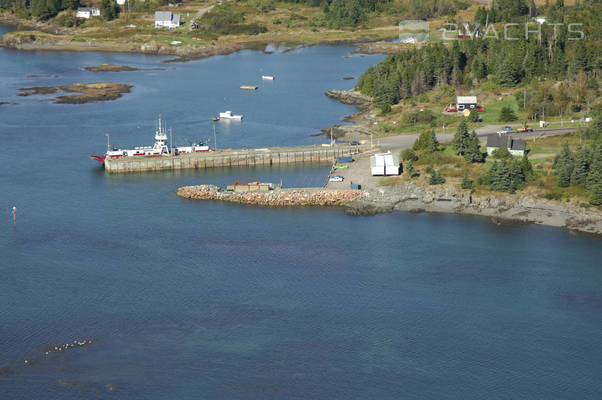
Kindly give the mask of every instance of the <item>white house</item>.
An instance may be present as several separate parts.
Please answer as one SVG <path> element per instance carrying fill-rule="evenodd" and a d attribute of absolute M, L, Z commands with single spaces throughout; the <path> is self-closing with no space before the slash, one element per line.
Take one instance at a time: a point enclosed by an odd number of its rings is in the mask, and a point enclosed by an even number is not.
<path fill-rule="evenodd" d="M 76 16 L 77 18 L 81 18 L 88 19 L 92 17 L 95 17 L 100 16 L 100 9 L 96 8 L 80 7 L 77 9 Z"/>
<path fill-rule="evenodd" d="M 155 28 L 167 27 L 168 28 L 177 28 L 180 24 L 180 14 L 175 14 L 170 11 L 155 11 Z"/>
<path fill-rule="evenodd" d="M 522 156 L 525 154 L 526 146 L 526 141 L 521 139 L 514 139 L 511 135 L 500 133 L 496 133 L 487 136 L 487 142 L 486 146 L 488 155 L 490 155 L 496 150 L 503 147 L 507 148 L 510 153 L 515 156 Z"/>
<path fill-rule="evenodd" d="M 477 96 L 457 96 L 456 107 L 457 107 L 457 111 L 462 111 L 466 109 L 471 109 L 477 107 Z"/>
<path fill-rule="evenodd" d="M 380 175 L 384 176 L 391 175 L 399 175 L 399 157 L 396 155 L 389 152 L 387 153 L 378 153 L 370 157 L 370 163 L 371 173 L 373 176 Z"/>

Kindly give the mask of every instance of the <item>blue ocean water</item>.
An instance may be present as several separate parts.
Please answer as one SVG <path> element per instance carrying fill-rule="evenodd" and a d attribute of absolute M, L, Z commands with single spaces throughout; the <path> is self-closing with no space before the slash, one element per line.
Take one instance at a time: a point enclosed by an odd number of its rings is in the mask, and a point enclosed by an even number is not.
<path fill-rule="evenodd" d="M 242 124 L 218 124 L 218 145 L 232 147 L 317 143 L 324 139 L 311 135 L 355 110 L 322 96 L 327 89 L 352 87 L 342 76 L 356 76 L 382 57 L 351 55 L 348 47 L 312 47 L 271 55 L 248 51 L 186 63 L 160 63 L 165 58 L 126 54 L 18 52 L 0 49 L 0 100 L 20 103 L 0 106 L 0 207 L 6 216 L 0 230 L 0 399 L 122 399 L 510 399 L 599 399 L 602 392 L 602 279 L 600 238 L 559 229 L 529 225 L 494 226 L 485 218 L 399 213 L 354 218 L 335 208 L 269 209 L 178 199 L 173 192 L 180 185 L 206 183 L 225 185 L 238 178 L 258 178 L 291 186 L 321 185 L 328 167 L 239 168 L 107 176 L 87 155 L 104 152 L 107 131 L 114 142 L 126 146 L 151 143 L 155 117 L 162 112 L 180 142 L 213 136 L 210 117 L 226 109 L 246 115 Z M 134 85 L 133 92 L 114 102 L 57 106 L 38 97 L 17 97 L 18 87 L 112 80 Z M 142 71 L 99 74 L 81 68 L 105 62 L 141 67 Z M 91 338 L 91 345 L 45 356 L 46 347 Z M 257 92 L 239 91 L 240 84 L 259 84 Z M 13 226 L 10 208 L 17 205 L 17 227 Z M 277 76 L 275 82 L 260 82 L 261 74 Z"/>

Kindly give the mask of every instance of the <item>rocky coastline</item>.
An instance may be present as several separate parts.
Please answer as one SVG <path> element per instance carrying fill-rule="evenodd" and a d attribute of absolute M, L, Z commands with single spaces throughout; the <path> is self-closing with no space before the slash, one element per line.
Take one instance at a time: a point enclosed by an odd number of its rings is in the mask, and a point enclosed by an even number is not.
<path fill-rule="evenodd" d="M 495 193 L 475 194 L 468 190 L 458 188 L 452 184 L 431 186 L 425 187 L 409 182 L 394 186 L 385 186 L 370 190 L 367 196 L 344 205 L 345 212 L 350 215 L 370 215 L 395 211 L 448 213 L 489 217 L 496 223 L 504 221 L 515 221 L 559 227 L 565 227 L 572 230 L 596 234 L 602 234 L 602 212 L 592 207 L 582 207 L 577 201 L 563 202 L 543 199 L 538 197 L 536 192 L 527 190 L 516 194 Z"/>
<path fill-rule="evenodd" d="M 367 190 L 367 195 L 357 200 L 344 205 L 345 212 L 350 215 L 370 215 L 395 211 L 446 213 L 481 216 L 490 218 L 493 222 L 514 221 L 567 228 L 571 230 L 596 234 L 602 234 L 602 212 L 594 207 L 583 207 L 578 200 L 563 202 L 541 198 L 541 193 L 532 189 L 524 190 L 516 194 L 494 193 L 475 194 L 468 190 L 461 189 L 453 184 L 424 186 L 409 181 L 398 185 L 380 187 Z M 324 135 L 330 132 L 337 138 L 356 139 L 359 133 L 369 132 L 374 122 L 369 108 L 373 99 L 356 91 L 333 90 L 325 93 L 329 97 L 336 99 L 345 104 L 355 105 L 359 108 L 357 113 L 346 118 L 352 125 L 337 125 L 323 130 Z"/>
<path fill-rule="evenodd" d="M 237 192 L 227 191 L 213 185 L 200 185 L 198 186 L 185 186 L 177 189 L 176 194 L 180 197 L 193 200 L 211 200 L 228 202 L 248 205 L 272 207 L 288 207 L 333 206 L 343 206 L 348 203 L 358 200 L 367 195 L 366 192 L 359 190 L 339 190 L 317 189 L 277 189 L 264 192 L 245 192 L 241 193 Z"/>
<path fill-rule="evenodd" d="M 212 46 L 173 46 L 165 45 L 152 41 L 140 44 L 128 41 L 73 40 L 68 37 L 58 35 L 25 31 L 26 32 L 17 31 L 4 34 L 1 39 L 3 47 L 9 49 L 31 51 L 93 51 L 148 54 L 149 55 L 167 55 L 179 57 L 171 61 L 183 61 L 208 57 L 216 55 L 227 55 L 239 50 L 240 48 Z"/>

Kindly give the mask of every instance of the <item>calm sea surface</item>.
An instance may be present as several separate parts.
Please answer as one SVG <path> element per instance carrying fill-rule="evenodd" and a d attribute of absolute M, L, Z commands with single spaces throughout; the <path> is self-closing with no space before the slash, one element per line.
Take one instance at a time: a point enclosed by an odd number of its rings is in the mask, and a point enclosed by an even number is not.
<path fill-rule="evenodd" d="M 19 103 L 0 106 L 0 264 L 0 399 L 598 399 L 602 398 L 602 243 L 598 237 L 571 234 L 564 230 L 530 225 L 495 226 L 485 219 L 442 215 L 396 213 L 369 217 L 349 217 L 338 209 L 268 209 L 178 199 L 173 192 L 180 185 L 206 183 L 225 185 L 237 178 L 258 178 L 291 186 L 321 185 L 328 167 L 233 169 L 108 176 L 87 156 L 105 151 L 105 132 L 120 146 L 152 144 L 154 120 L 160 112 L 173 128 L 176 143 L 213 137 L 210 117 L 227 109 L 246 115 L 243 124 L 216 124 L 219 147 L 246 147 L 319 143 L 325 139 L 310 136 L 355 110 L 324 97 L 325 90 L 353 86 L 341 77 L 358 75 L 383 57 L 351 55 L 348 47 L 312 47 L 268 55 L 249 51 L 185 63 L 160 63 L 165 58 L 122 54 L 17 52 L 0 49 L 0 101 Z M 17 97 L 18 87 L 99 81 L 133 84 L 133 92 L 114 102 L 58 106 L 38 96 Z M 81 68 L 102 63 L 125 64 L 143 69 L 135 72 L 91 73 Z M 46 347 L 91 338 L 91 345 L 45 356 Z M 257 92 L 239 91 L 240 84 L 260 84 Z M 17 227 L 13 227 L 10 209 L 17 205 Z M 274 82 L 260 82 L 261 74 L 277 76 Z"/>

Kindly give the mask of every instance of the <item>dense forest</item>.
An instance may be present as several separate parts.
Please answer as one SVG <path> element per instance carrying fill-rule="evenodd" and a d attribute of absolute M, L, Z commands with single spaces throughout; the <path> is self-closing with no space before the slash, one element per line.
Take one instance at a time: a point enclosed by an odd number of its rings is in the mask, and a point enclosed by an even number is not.
<path fill-rule="evenodd" d="M 363 93 L 373 96 L 384 111 L 401 100 L 415 96 L 444 85 L 473 87 L 477 85 L 511 87 L 530 85 L 524 95 L 529 97 L 520 103 L 532 105 L 527 111 L 534 118 L 545 107 L 545 115 L 558 115 L 570 110 L 575 111 L 588 107 L 596 100 L 601 59 L 600 32 L 600 2 L 592 2 L 565 10 L 560 3 L 550 6 L 549 21 L 541 26 L 541 37 L 534 33 L 525 39 L 525 26 L 513 26 L 508 30 L 509 36 L 517 40 L 504 40 L 503 36 L 498 40 L 484 36 L 450 42 L 436 43 L 388 57 L 380 63 L 368 69 L 358 81 L 357 88 Z M 567 23 L 573 21 L 582 23 L 583 40 L 574 40 L 581 35 L 569 32 Z M 541 83 L 546 80 L 564 82 L 553 90 Z M 553 27 L 550 22 L 566 22 L 561 26 Z M 535 30 L 537 26 L 536 22 L 530 29 Z M 498 30 L 503 34 L 503 27 Z M 512 0 L 516 3 L 523 0 Z"/>

